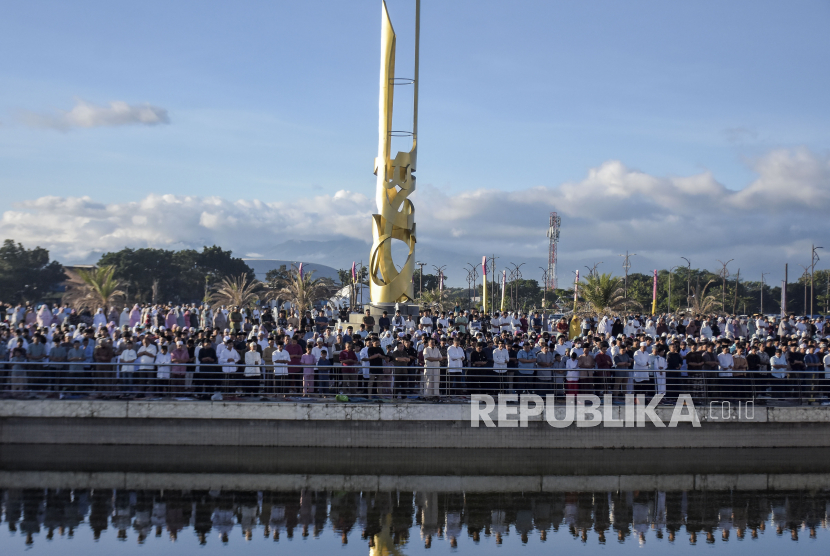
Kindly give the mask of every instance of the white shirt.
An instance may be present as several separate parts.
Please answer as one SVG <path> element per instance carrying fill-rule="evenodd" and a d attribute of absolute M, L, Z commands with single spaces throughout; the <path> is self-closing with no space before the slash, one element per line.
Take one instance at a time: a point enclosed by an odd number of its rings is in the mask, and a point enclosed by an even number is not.
<path fill-rule="evenodd" d="M 432 321 L 430 317 L 425 316 L 420 319 L 420 325 L 421 323 L 424 327 L 424 331 L 425 329 L 428 333 L 432 331 Z"/>
<path fill-rule="evenodd" d="M 506 372 L 509 359 L 509 351 L 505 348 L 498 348 L 493 351 L 494 371 L 500 373 Z"/>
<path fill-rule="evenodd" d="M 463 348 L 454 345 L 447 348 L 448 368 L 448 372 L 461 372 L 461 368 L 465 357 L 465 353 Z"/>
<path fill-rule="evenodd" d="M 146 352 L 151 355 L 143 355 L 138 358 L 138 364 L 139 362 L 138 370 L 152 370 L 156 355 L 157 355 L 159 350 L 155 344 L 150 343 L 146 346 L 142 344 L 137 349 L 137 353 Z"/>
<path fill-rule="evenodd" d="M 580 375 L 580 371 L 578 367 L 578 359 L 567 358 L 565 366 L 566 370 L 566 380 L 571 382 L 578 381 Z"/>
<path fill-rule="evenodd" d="M 236 371 L 236 367 L 234 364 L 240 360 L 240 356 L 236 350 L 232 348 L 229 349 L 223 345 L 219 347 L 222 349 L 217 349 L 217 356 L 219 364 L 225 364 L 222 368 L 222 373 L 232 373 Z"/>
<path fill-rule="evenodd" d="M 722 353 L 717 356 L 719 363 L 719 369 L 722 371 L 731 371 L 733 367 L 734 362 L 733 357 L 730 353 Z M 731 377 L 733 373 L 729 372 L 720 372 L 717 376 L 726 377 Z"/>
<path fill-rule="evenodd" d="M 788 367 L 788 363 L 786 358 L 784 354 L 780 356 L 774 356 L 770 358 L 770 363 L 771 373 L 773 377 L 780 378 L 785 378 Z M 784 368 L 775 368 L 776 365 L 780 365 Z M 827 358 L 825 358 L 825 366 L 827 363 Z"/>
<path fill-rule="evenodd" d="M 287 375 L 287 366 L 290 361 L 290 354 L 283 349 L 282 351 L 275 349 L 272 355 L 272 361 L 274 364 L 274 371 L 275 375 Z"/>
<path fill-rule="evenodd" d="M 246 377 L 259 376 L 260 374 L 260 369 L 259 367 L 262 363 L 262 357 L 258 351 L 249 351 L 251 350 L 245 352 L 245 363 L 246 365 L 244 373 Z"/>
<path fill-rule="evenodd" d="M 641 351 L 639 348 L 634 354 L 634 361 L 632 377 L 637 383 L 648 379 L 650 375 L 648 371 L 650 360 L 650 356 L 647 352 Z"/>
<path fill-rule="evenodd" d="M 132 364 L 136 359 L 137 355 L 135 350 L 131 349 L 127 349 L 122 352 L 120 356 L 120 362 L 125 363 L 121 365 L 121 372 L 127 372 L 131 373 L 135 370 L 135 366 Z"/>

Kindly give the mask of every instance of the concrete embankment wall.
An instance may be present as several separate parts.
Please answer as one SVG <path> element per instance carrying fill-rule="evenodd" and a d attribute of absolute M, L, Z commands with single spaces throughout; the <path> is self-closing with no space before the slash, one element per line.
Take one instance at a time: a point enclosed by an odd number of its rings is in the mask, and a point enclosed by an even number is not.
<path fill-rule="evenodd" d="M 531 417 L 526 428 L 471 427 L 469 404 L 444 404 L 380 403 L 364 404 L 143 401 L 0 400 L 0 444 L 170 445 L 175 446 L 275 446 L 353 448 L 532 448 L 761 448 L 830 446 L 830 407 L 757 407 L 750 412 L 697 409 L 701 427 L 682 422 L 675 428 L 657 428 L 648 422 L 644 427 L 551 427 L 542 416 Z M 656 413 L 668 424 L 673 408 L 659 408 Z M 623 406 L 612 407 L 615 419 L 623 418 Z M 557 418 L 564 418 L 564 408 L 556 408 Z"/>

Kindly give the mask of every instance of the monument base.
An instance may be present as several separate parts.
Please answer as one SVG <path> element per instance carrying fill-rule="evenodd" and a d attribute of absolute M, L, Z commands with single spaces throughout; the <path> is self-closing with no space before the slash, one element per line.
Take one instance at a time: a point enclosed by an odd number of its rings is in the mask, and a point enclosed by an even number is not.
<path fill-rule="evenodd" d="M 375 317 L 376 320 L 382 316 L 383 311 L 387 311 L 387 315 L 390 319 L 395 316 L 396 310 L 400 311 L 401 316 L 410 315 L 414 317 L 417 317 L 419 313 L 419 305 L 414 303 L 375 303 L 371 302 L 365 305 L 365 309 L 369 309 L 371 316 Z"/>

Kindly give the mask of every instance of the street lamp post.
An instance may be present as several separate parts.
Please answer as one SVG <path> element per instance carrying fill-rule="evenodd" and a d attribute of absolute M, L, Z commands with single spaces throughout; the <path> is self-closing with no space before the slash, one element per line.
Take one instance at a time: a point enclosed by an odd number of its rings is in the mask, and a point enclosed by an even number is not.
<path fill-rule="evenodd" d="M 420 262 L 416 262 L 415 264 L 420 267 L 419 278 L 419 297 L 422 297 L 422 292 L 423 272 L 423 268 L 426 264 L 427 263 Z"/>
<path fill-rule="evenodd" d="M 810 277 L 810 266 L 806 266 L 798 264 L 805 270 L 802 276 L 804 283 L 804 307 L 803 311 L 806 315 L 807 309 L 807 299 L 808 285 L 808 281 Z"/>
<path fill-rule="evenodd" d="M 518 296 L 518 287 L 517 280 L 522 278 L 520 267 L 524 265 L 525 263 L 516 264 L 511 262 L 510 264 L 514 267 L 511 273 L 511 279 L 512 283 L 511 288 L 511 294 L 513 309 L 514 311 L 517 310 Z"/>
<path fill-rule="evenodd" d="M 668 313 L 671 314 L 671 297 L 672 293 L 671 280 L 673 271 L 680 267 L 676 266 L 672 267 L 668 270 L 668 292 L 667 301 Z"/>
<path fill-rule="evenodd" d="M 477 291 L 477 278 L 478 266 L 471 263 L 467 263 L 467 266 L 471 268 L 470 272 L 472 276 L 472 285 L 473 283 L 472 290 L 473 294 L 472 297 L 475 297 L 474 293 Z M 471 303 L 472 305 L 472 300 Z"/>
<path fill-rule="evenodd" d="M 764 276 L 770 273 L 768 272 L 766 273 L 762 272 L 762 280 L 760 300 L 760 312 L 762 316 L 764 315 L 763 306 L 763 301 L 764 291 L 765 281 Z"/>
<path fill-rule="evenodd" d="M 624 284 L 624 303 L 625 309 L 627 312 L 627 282 L 629 270 L 631 267 L 630 261 L 630 257 L 637 255 L 635 254 L 629 254 L 627 250 L 625 255 L 620 254 L 619 256 L 624 257 L 623 266 L 625 275 Z"/>
<path fill-rule="evenodd" d="M 722 265 L 722 270 L 721 274 L 722 280 L 722 310 L 725 314 L 725 289 L 726 279 L 729 275 L 727 268 L 727 265 L 735 259 L 731 259 L 725 263 L 719 260 L 718 260 Z"/>
<path fill-rule="evenodd" d="M 690 259 L 689 259 L 685 257 L 679 257 L 683 259 L 687 262 L 687 307 L 689 306 L 690 302 L 690 282 L 691 264 Z"/>
<path fill-rule="evenodd" d="M 543 309 L 546 305 L 546 295 L 547 285 L 548 269 L 540 266 L 539 268 L 543 271 Z"/>
<path fill-rule="evenodd" d="M 811 259 L 810 286 L 810 312 L 811 318 L 814 313 L 814 298 L 815 300 L 814 291 L 814 272 L 816 263 L 819 262 L 820 259 L 816 251 L 818 249 L 823 249 L 823 247 L 816 247 L 812 244 Z M 806 306 L 805 309 L 806 312 Z"/>

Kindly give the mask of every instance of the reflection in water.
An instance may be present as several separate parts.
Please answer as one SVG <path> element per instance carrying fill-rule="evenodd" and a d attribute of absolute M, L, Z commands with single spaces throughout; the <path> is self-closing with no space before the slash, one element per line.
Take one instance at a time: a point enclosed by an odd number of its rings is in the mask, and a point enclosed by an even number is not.
<path fill-rule="evenodd" d="M 278 541 L 296 536 L 317 538 L 329 528 L 345 545 L 358 537 L 369 545 L 372 554 L 400 554 L 398 548 L 410 542 L 410 535 L 417 536 L 427 549 L 439 539 L 455 548 L 464 537 L 478 544 L 483 538 L 500 545 L 506 535 L 518 535 L 523 543 L 547 540 L 551 534 L 568 535 L 586 542 L 592 537 L 602 544 L 609 538 L 622 542 L 646 543 L 649 536 L 677 541 L 680 534 L 692 544 L 723 542 L 762 535 L 770 528 L 778 536 L 787 535 L 797 541 L 801 533 L 815 538 L 817 529 L 827 529 L 830 509 L 830 492 L 796 492 L 728 491 L 521 493 L 351 492 L 330 491 L 202 491 L 79 489 L 8 489 L 2 492 L 2 517 L 11 532 L 27 544 L 35 543 L 40 535 L 48 540 L 71 539 L 82 526 L 90 528 L 96 540 L 111 529 L 120 541 L 132 539 L 141 544 L 151 535 L 177 540 L 186 532 L 204 546 L 214 538 L 223 544 L 240 535 L 249 540 L 256 534 Z"/>

